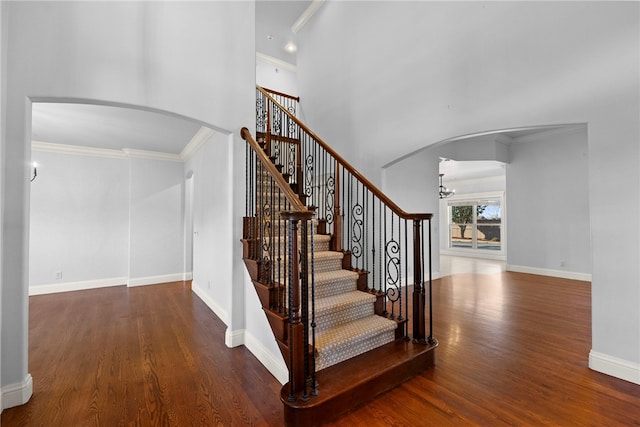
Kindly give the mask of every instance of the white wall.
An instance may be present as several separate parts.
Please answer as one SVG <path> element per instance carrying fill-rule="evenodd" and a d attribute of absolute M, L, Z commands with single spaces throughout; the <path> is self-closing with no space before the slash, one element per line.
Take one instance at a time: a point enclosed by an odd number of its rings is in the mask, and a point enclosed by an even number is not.
<path fill-rule="evenodd" d="M 590 367 L 640 383 L 640 242 L 640 225 L 627 219 L 640 216 L 640 107 L 639 58 L 640 4 L 631 2 L 364 2 L 327 2 L 298 34 L 298 81 L 302 103 L 312 129 L 373 180 L 380 179 L 381 165 L 438 141 L 479 132 L 528 126 L 574 123 L 588 123 L 589 208 L 592 242 L 592 348 Z M 618 176 L 622 170 L 626 178 L 611 187 L 611 177 Z M 628 227 L 612 228 L 611 223 L 626 223 Z"/>
<path fill-rule="evenodd" d="M 58 290 L 70 282 L 106 281 L 112 284 L 124 284 L 127 277 L 129 228 L 129 178 L 128 161 L 124 159 L 84 156 L 38 151 L 34 151 L 31 158 L 38 163 L 38 175 L 31 185 L 31 196 L 29 284 L 31 294 L 47 290 Z M 62 273 L 58 278 L 55 273 Z"/>
<path fill-rule="evenodd" d="M 137 158 L 130 158 L 129 163 L 130 189 L 129 240 L 129 285 L 141 285 L 182 280 L 184 276 L 183 271 L 184 227 L 183 220 L 184 184 L 183 163 Z"/>
<path fill-rule="evenodd" d="M 235 167 L 230 158 L 244 153 L 244 144 L 217 132 L 209 141 L 198 149 L 185 165 L 185 176 L 193 175 L 193 192 L 194 216 L 193 220 L 194 244 L 193 275 L 192 289 L 216 314 L 228 327 L 224 342 L 229 346 L 245 345 L 282 384 L 287 381 L 287 369 L 249 276 L 244 265 L 237 266 L 234 261 L 241 258 L 242 251 L 240 235 L 233 232 L 236 226 L 241 226 L 244 211 L 235 213 L 232 218 L 228 212 L 233 204 L 241 204 L 244 208 L 244 188 L 237 184 L 233 194 L 221 193 L 216 189 L 228 186 L 232 182 L 241 183 L 245 174 L 244 167 Z M 246 309 L 241 312 L 237 309 L 232 312 L 228 308 L 242 306 Z"/>
<path fill-rule="evenodd" d="M 387 166 L 383 169 L 381 190 L 402 209 L 410 213 L 434 213 L 431 221 L 432 261 L 432 277 L 439 277 L 440 256 L 437 244 L 440 232 L 440 219 L 437 194 L 438 182 L 438 158 L 423 150 Z M 411 256 L 408 260 L 411 264 L 413 260 Z"/>
<path fill-rule="evenodd" d="M 7 82 L 1 97 L 7 108 L 3 110 L 2 165 L 3 198 L 2 249 L 2 368 L 0 384 L 3 390 L 12 390 L 10 403 L 3 393 L 3 406 L 20 404 L 31 396 L 31 380 L 28 371 L 28 256 L 29 180 L 31 100 L 88 99 L 172 112 L 199 120 L 216 129 L 225 129 L 234 136 L 242 126 L 252 127 L 255 120 L 255 16 L 253 2 L 2 2 L 2 55 L 6 55 L 6 69 L 2 70 Z M 233 197 L 232 216 L 240 216 L 240 202 Z M 231 223 L 233 236 L 240 236 L 239 221 Z M 231 320 L 244 317 L 243 307 L 239 307 Z M 237 157 L 233 151 L 232 163 L 242 164 L 244 156 Z M 228 187 L 216 189 L 227 194 L 234 192 Z M 241 263 L 238 256 L 234 264 L 234 275 Z"/>
<path fill-rule="evenodd" d="M 5 124 L 6 110 L 5 106 L 6 102 L 6 86 L 7 80 L 6 63 L 7 65 L 6 56 L 8 39 L 7 34 L 8 26 L 7 13 L 5 13 L 4 7 L 0 2 L 0 165 L 4 164 L 4 159 L 5 155 L 3 142 L 6 138 L 6 128 Z M 0 244 L 0 388 L 2 384 L 1 380 L 2 366 L 2 348 L 4 337 L 2 301 L 4 297 L 4 288 L 2 276 L 4 278 L 3 265 L 3 261 L 4 257 L 3 253 L 4 243 Z M 0 242 L 4 242 L 3 230 L 4 218 L 4 178 L 2 173 L 0 173 Z M 0 392 L 0 413 L 4 407 L 3 396 L 5 394 Z"/>
<path fill-rule="evenodd" d="M 531 137 L 524 141 L 515 140 L 510 147 L 511 162 L 507 168 L 507 199 L 508 225 L 507 232 L 509 269 L 516 271 L 531 268 L 528 272 L 549 272 L 559 276 L 578 273 L 589 277 L 591 270 L 591 248 L 589 210 L 587 128 L 582 128 Z"/>
<path fill-rule="evenodd" d="M 185 276 L 183 247 L 183 163 L 153 159 L 67 154 L 55 151 L 55 145 L 50 145 L 52 151 L 32 151 L 32 159 L 38 162 L 38 176 L 31 184 L 30 229 L 29 290 L 30 295 L 126 284 L 133 286 L 182 280 Z"/>
<path fill-rule="evenodd" d="M 241 257 L 241 253 L 235 249 L 231 218 L 229 211 L 231 207 L 230 194 L 216 191 L 219 188 L 224 188 L 230 185 L 230 148 L 228 136 L 217 133 L 201 147 L 185 165 L 185 171 L 193 174 L 193 193 L 194 215 L 193 222 L 194 242 L 193 277 L 192 287 L 209 305 L 225 324 L 230 325 L 231 290 L 229 284 L 233 282 L 232 263 L 235 258 Z M 241 237 L 235 236 L 237 241 Z"/>
<path fill-rule="evenodd" d="M 263 59 L 257 58 L 256 63 L 256 83 L 263 87 L 293 96 L 298 96 L 298 91 L 296 78 L 295 66 L 286 64 L 281 64 Z"/>

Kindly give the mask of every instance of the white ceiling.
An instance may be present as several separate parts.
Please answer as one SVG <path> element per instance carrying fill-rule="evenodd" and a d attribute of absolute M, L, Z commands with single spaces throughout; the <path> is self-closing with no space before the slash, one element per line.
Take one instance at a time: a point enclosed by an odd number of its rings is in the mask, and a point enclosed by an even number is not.
<path fill-rule="evenodd" d="M 32 141 L 120 150 L 126 148 L 175 154 L 179 154 L 199 130 L 201 125 L 197 123 L 169 115 L 129 108 L 101 105 L 69 103 L 41 103 L 32 104 Z"/>
<path fill-rule="evenodd" d="M 446 160 L 439 163 L 439 173 L 444 174 L 443 178 L 443 182 L 459 181 L 462 180 L 484 178 L 505 175 L 505 164 L 497 161 L 462 161 Z"/>
<path fill-rule="evenodd" d="M 256 25 L 255 31 L 256 43 L 256 51 L 269 56 L 289 63 L 295 65 L 297 56 L 295 52 L 289 52 L 284 48 L 289 43 L 294 43 L 297 47 L 297 40 L 296 33 L 292 31 L 292 27 L 305 13 L 311 4 L 311 0 L 282 1 L 258 0 L 255 7 Z"/>

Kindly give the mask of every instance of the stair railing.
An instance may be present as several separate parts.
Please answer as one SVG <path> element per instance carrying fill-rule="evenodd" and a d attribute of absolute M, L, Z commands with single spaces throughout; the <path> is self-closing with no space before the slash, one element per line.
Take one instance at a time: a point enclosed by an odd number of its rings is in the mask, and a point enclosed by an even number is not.
<path fill-rule="evenodd" d="M 332 235 L 331 250 L 346 252 L 348 261 L 346 267 L 360 273 L 359 287 L 381 297 L 380 310 L 387 317 L 397 320 L 401 326 L 399 335 L 418 343 L 434 344 L 432 314 L 431 213 L 406 213 L 296 117 L 294 107 L 282 105 L 276 98 L 283 95 L 257 86 L 257 132 L 270 140 L 269 149 L 272 156 L 281 156 L 283 151 L 293 154 L 288 157 L 297 159 L 287 164 L 286 179 L 308 206 L 312 206 L 318 218 L 326 222 L 326 231 Z M 412 313 L 409 313 L 409 291 L 412 291 Z"/>
<path fill-rule="evenodd" d="M 309 307 L 309 292 L 313 293 L 313 281 L 309 282 L 309 273 L 313 268 L 313 211 L 307 208 L 284 178 L 274 157 L 267 156 L 267 143 L 263 140 L 258 143 L 247 128 L 242 128 L 241 135 L 246 142 L 246 210 L 243 227 L 244 258 L 252 278 L 268 289 L 268 310 L 288 318 L 285 344 L 288 348 L 286 361 L 289 368 L 289 399 L 293 400 L 300 391 L 303 399 L 308 399 L 310 394 L 316 394 L 314 361 L 310 358 L 309 343 L 315 342 L 313 307 Z"/>

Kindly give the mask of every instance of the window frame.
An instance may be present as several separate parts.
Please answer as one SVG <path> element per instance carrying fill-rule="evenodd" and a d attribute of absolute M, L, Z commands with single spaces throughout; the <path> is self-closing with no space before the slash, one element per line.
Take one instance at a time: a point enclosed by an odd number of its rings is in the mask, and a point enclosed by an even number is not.
<path fill-rule="evenodd" d="M 499 192 L 493 192 L 455 195 L 450 198 L 442 199 L 446 207 L 446 246 L 439 251 L 443 254 L 491 259 L 506 260 L 506 224 L 507 220 L 505 198 L 504 191 Z M 500 226 L 500 250 L 477 249 L 477 208 L 473 210 L 473 221 L 469 224 L 471 229 L 472 237 L 472 248 L 452 247 L 451 242 L 452 216 L 452 206 L 456 205 L 460 206 L 469 205 L 475 206 L 483 204 L 482 201 L 499 201 L 501 219 Z"/>

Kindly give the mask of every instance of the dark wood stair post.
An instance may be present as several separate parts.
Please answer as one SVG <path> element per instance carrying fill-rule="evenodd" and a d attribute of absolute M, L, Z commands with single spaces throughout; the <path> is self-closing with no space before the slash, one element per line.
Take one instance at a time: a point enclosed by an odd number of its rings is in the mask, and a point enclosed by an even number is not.
<path fill-rule="evenodd" d="M 414 244 L 413 248 L 414 252 L 413 262 L 414 274 L 413 303 L 413 341 L 416 342 L 426 343 L 425 322 L 425 296 L 422 272 L 423 258 L 420 226 L 422 221 L 414 218 L 413 225 L 413 238 Z"/>
<path fill-rule="evenodd" d="M 294 402 L 297 394 L 304 389 L 303 397 L 307 395 L 306 390 L 305 355 L 308 350 L 308 344 L 305 339 L 305 328 L 307 327 L 306 314 L 301 312 L 301 303 L 302 297 L 307 295 L 307 289 L 302 289 L 302 285 L 307 285 L 307 278 L 305 273 L 301 284 L 300 260 L 306 264 L 309 254 L 299 253 L 298 238 L 298 223 L 302 220 L 302 225 L 306 230 L 307 223 L 314 215 L 314 211 L 284 211 L 279 214 L 282 219 L 289 221 L 289 240 L 287 244 L 289 261 L 288 272 L 288 278 L 289 288 L 288 292 L 289 306 L 289 391 L 288 401 Z M 306 242 L 301 242 L 302 248 L 307 248 Z M 303 274 L 307 269 L 303 265 Z M 305 239 L 307 233 L 302 233 Z"/>

